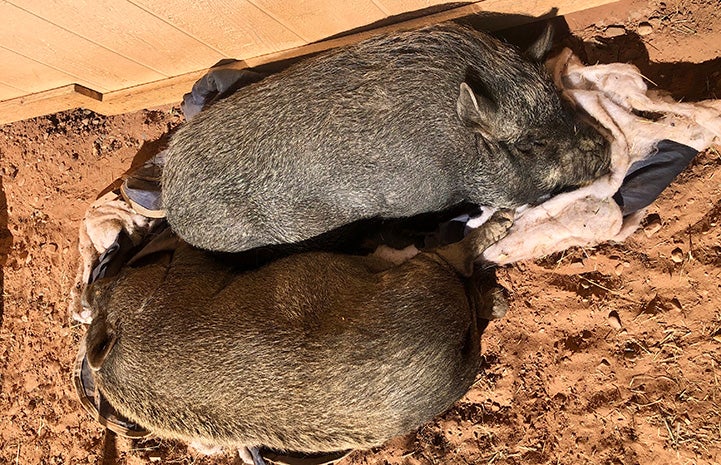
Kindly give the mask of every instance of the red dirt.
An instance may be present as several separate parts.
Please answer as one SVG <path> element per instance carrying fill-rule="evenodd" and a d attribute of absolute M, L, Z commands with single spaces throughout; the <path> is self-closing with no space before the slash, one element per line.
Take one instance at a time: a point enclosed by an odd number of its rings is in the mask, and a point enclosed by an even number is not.
<path fill-rule="evenodd" d="M 499 279 L 511 292 L 511 308 L 505 318 L 490 325 L 483 337 L 484 364 L 475 387 L 450 410 L 416 432 L 371 451 L 355 452 L 341 464 L 436 464 L 440 463 L 547 464 L 706 464 L 721 462 L 721 163 L 719 148 L 702 153 L 649 210 L 645 226 L 623 244 L 609 244 L 591 249 L 575 249 L 541 260 L 525 262 L 499 269 Z M 75 274 L 77 229 L 85 209 L 100 192 L 128 168 L 139 149 L 146 152 L 154 147 L 151 141 L 182 121 L 177 109 L 165 107 L 109 118 L 81 110 L 0 126 L 0 259 L 3 294 L 0 318 L 0 464 L 50 464 L 103 463 L 102 427 L 84 413 L 71 388 L 70 375 L 82 328 L 68 320 L 68 293 Z M 589 62 L 633 61 L 657 85 L 682 99 L 721 98 L 721 7 L 717 0 L 627 1 L 566 17 L 572 37 L 560 37 Z M 150 462 L 220 464 L 240 462 L 229 455 L 202 458 L 179 443 L 151 440 L 133 443 L 120 440 L 117 464 L 141 464 Z"/>

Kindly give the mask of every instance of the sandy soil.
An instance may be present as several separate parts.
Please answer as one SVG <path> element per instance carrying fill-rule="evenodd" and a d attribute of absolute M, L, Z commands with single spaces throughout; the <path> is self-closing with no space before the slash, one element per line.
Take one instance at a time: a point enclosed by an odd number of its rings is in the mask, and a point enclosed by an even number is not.
<path fill-rule="evenodd" d="M 511 292 L 511 309 L 505 318 L 490 325 L 483 338 L 484 363 L 475 387 L 449 411 L 408 436 L 371 451 L 354 452 L 342 464 L 578 464 L 704 464 L 721 462 L 721 155 L 719 148 L 702 153 L 649 210 L 643 227 L 626 242 L 564 253 L 499 269 L 499 278 Z M 0 256 L 2 293 L 0 316 L 0 464 L 103 464 L 103 429 L 83 412 L 73 393 L 69 379 L 82 328 L 70 322 L 67 311 L 68 294 L 76 267 L 77 226 L 87 205 L 130 166 L 136 154 L 154 150 L 153 140 L 183 121 L 176 108 L 164 108 L 108 118 L 79 109 L 0 127 Z M 634 61 L 653 82 L 682 99 L 721 98 L 721 6 L 717 0 L 627 1 L 565 18 L 572 36 L 559 37 L 589 62 Z M 182 444 L 153 440 L 132 443 L 119 441 L 117 464 L 141 464 L 150 462 L 215 464 L 238 463 L 232 456 L 200 457 Z"/>

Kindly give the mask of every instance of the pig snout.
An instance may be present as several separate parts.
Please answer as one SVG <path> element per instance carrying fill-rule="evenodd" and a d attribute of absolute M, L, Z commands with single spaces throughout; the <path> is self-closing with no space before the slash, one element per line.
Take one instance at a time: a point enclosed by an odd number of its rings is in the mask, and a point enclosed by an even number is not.
<path fill-rule="evenodd" d="M 570 184 L 576 183 L 578 185 L 587 184 L 600 177 L 610 172 L 611 158 L 611 151 L 609 139 L 594 126 L 584 119 L 578 119 L 573 128 L 578 134 L 577 154 L 575 156 L 579 159 L 585 161 L 582 163 L 573 163 L 569 161 L 569 165 L 577 167 L 577 172 L 573 173 L 569 176 Z"/>

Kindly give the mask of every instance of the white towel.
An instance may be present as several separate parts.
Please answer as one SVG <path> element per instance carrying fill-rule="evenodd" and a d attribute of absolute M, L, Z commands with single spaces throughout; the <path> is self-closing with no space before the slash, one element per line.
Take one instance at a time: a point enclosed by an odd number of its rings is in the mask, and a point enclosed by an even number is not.
<path fill-rule="evenodd" d="M 631 164 L 653 154 L 659 141 L 669 139 L 702 151 L 721 139 L 721 100 L 711 100 L 694 103 L 678 103 L 648 89 L 640 72 L 634 65 L 617 63 L 604 65 L 586 66 L 568 48 L 547 63 L 556 83 L 565 97 L 580 111 L 584 111 L 594 119 L 601 130 L 611 134 L 611 172 L 585 187 L 556 196 L 537 206 L 519 209 L 508 235 L 485 251 L 482 259 L 498 264 L 505 264 L 526 259 L 538 258 L 575 246 L 592 246 L 608 241 L 623 241 L 637 229 L 645 213 L 643 209 L 624 218 L 621 207 L 611 198 L 619 189 Z M 647 112 L 662 116 L 653 120 L 637 116 L 636 112 Z"/>

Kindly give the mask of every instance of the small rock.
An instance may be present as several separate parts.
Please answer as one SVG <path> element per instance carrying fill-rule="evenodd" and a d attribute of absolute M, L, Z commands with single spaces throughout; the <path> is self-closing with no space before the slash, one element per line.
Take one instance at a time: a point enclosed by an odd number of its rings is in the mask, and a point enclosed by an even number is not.
<path fill-rule="evenodd" d="M 646 219 L 646 224 L 644 227 L 644 231 L 645 235 L 649 238 L 656 234 L 660 230 L 662 226 L 661 219 L 659 215 L 654 213 L 649 215 Z"/>
<path fill-rule="evenodd" d="M 682 249 L 678 247 L 671 252 L 671 260 L 676 263 L 680 263 L 683 262 L 684 258 L 684 254 Z"/>
<path fill-rule="evenodd" d="M 615 37 L 622 36 L 626 34 L 626 30 L 623 26 L 617 25 L 606 27 L 605 34 L 608 37 Z"/>
<path fill-rule="evenodd" d="M 678 299 L 674 297 L 674 298 L 669 301 L 670 304 L 677 309 L 677 310 L 682 311 L 683 309 L 682 305 Z"/>
<path fill-rule="evenodd" d="M 652 25 L 648 22 L 645 22 L 645 21 L 640 23 L 637 29 L 637 33 L 641 36 L 645 36 L 651 34 L 654 30 Z"/>
<path fill-rule="evenodd" d="M 621 330 L 623 327 L 620 320 L 620 317 L 617 311 L 613 310 L 609 313 L 608 319 L 608 323 L 612 328 L 617 330 Z"/>
<path fill-rule="evenodd" d="M 669 309 L 666 299 L 656 293 L 653 298 L 649 302 L 644 305 L 642 312 L 646 314 L 654 315 L 668 311 Z"/>

